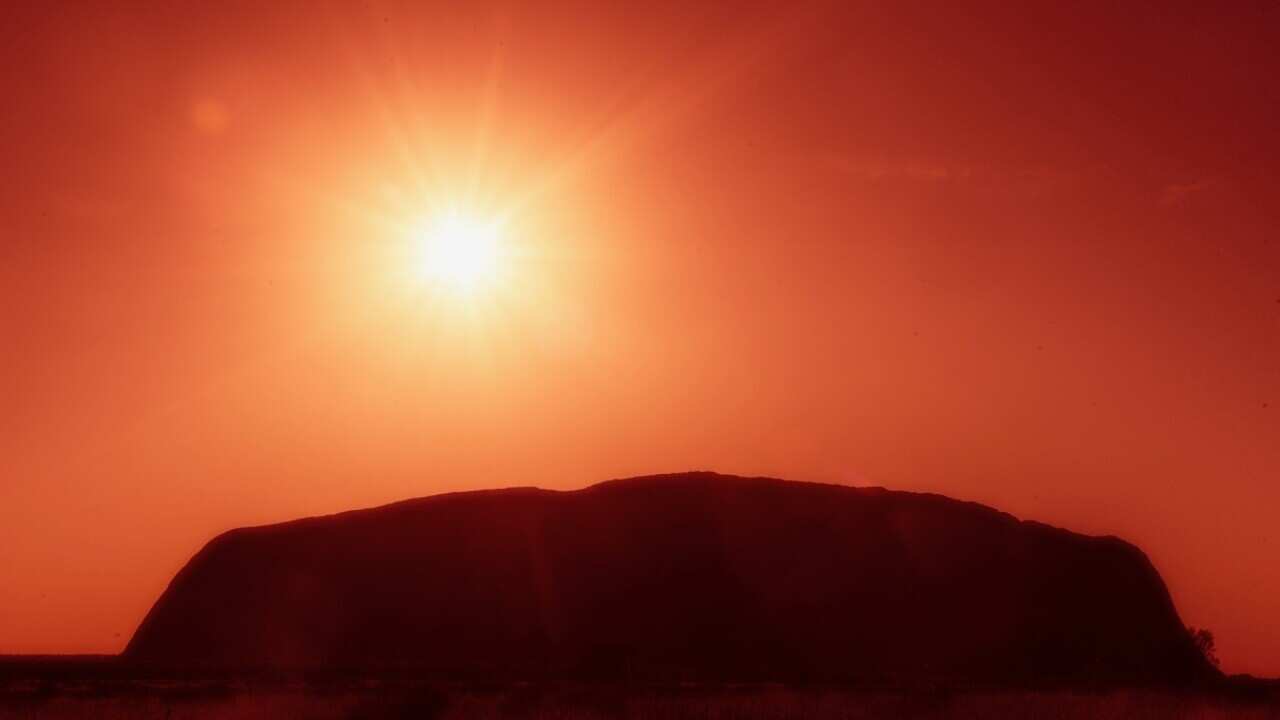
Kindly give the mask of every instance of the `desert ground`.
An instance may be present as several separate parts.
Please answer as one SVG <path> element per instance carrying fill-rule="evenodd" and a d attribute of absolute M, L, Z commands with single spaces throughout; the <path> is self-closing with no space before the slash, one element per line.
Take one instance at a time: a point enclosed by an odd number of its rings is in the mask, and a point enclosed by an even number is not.
<path fill-rule="evenodd" d="M 449 688 L 413 684 L 353 687 L 296 683 L 273 687 L 249 687 L 232 682 L 158 687 L 102 686 L 9 688 L 0 699 L 0 720 L 85 718 L 154 720 L 263 720 L 281 718 L 308 720 L 352 720 L 379 718 L 485 719 L 504 718 L 583 720 L 626 717 L 638 720 L 751 720 L 911 718 L 956 718 L 1129 719 L 1162 718 L 1259 720 L 1280 717 L 1280 704 L 1273 700 L 1141 690 L 1116 690 L 1103 692 L 1023 691 L 888 690 L 773 686 L 677 687 L 634 688 L 513 686 L 501 688 Z"/>

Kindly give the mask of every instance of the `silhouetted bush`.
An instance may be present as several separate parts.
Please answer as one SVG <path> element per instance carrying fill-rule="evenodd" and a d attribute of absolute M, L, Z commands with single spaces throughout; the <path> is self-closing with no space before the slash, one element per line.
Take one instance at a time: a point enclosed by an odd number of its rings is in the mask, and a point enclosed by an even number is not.
<path fill-rule="evenodd" d="M 1206 660 L 1215 667 L 1219 667 L 1220 663 L 1219 659 L 1216 654 L 1216 647 L 1214 635 L 1207 629 L 1201 628 L 1189 627 L 1188 630 L 1191 635 L 1196 647 Z"/>

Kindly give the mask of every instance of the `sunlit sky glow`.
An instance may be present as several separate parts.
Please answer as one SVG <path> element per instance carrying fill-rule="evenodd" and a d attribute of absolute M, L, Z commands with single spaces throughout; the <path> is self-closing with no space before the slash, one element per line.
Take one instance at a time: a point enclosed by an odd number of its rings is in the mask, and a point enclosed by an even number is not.
<path fill-rule="evenodd" d="M 1280 572 L 1275 517 L 1280 498 L 1280 151 L 1274 4 L 1069 5 L 846 3 L 251 3 L 19 4 L 5 10 L 11 41 L 1 44 L 0 325 L 0 652 L 116 652 L 171 576 L 205 541 L 222 530 L 466 488 L 527 485 L 567 489 L 610 478 L 693 468 L 940 492 L 1084 532 L 1121 535 L 1143 547 L 1167 579 L 1184 620 L 1215 631 L 1226 670 L 1280 675 Z"/>

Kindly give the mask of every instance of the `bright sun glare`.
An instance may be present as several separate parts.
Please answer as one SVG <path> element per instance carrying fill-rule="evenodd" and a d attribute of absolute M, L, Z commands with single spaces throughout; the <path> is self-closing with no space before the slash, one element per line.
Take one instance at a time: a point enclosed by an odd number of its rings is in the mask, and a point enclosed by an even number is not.
<path fill-rule="evenodd" d="M 496 222 L 461 212 L 455 209 L 441 214 L 424 225 L 418 238 L 422 249 L 420 271 L 425 278 L 454 290 L 468 293 L 493 280 L 498 273 L 502 254 L 500 225 Z"/>

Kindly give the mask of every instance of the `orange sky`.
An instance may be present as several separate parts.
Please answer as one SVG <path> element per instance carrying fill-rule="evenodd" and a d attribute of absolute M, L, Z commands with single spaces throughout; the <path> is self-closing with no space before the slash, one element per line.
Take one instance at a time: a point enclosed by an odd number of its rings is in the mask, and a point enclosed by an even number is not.
<path fill-rule="evenodd" d="M 1116 533 L 1144 547 L 1167 579 L 1186 622 L 1215 631 L 1226 670 L 1280 675 L 1280 185 L 1279 9 L 1271 2 L 1019 10 L 984 2 L 959 10 L 908 4 L 609 7 L 613 4 L 427 4 L 224 3 L 123 13 L 110 6 L 0 10 L 0 400 L 0 652 L 117 652 L 177 567 L 220 530 L 463 488 L 532 484 L 566 489 L 613 477 L 696 468 L 935 491 L 1090 533 Z M 406 280 L 403 223 L 445 201 L 510 215 L 511 264 L 501 286 L 470 299 L 434 297 Z"/>

